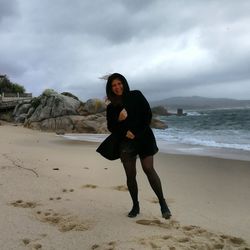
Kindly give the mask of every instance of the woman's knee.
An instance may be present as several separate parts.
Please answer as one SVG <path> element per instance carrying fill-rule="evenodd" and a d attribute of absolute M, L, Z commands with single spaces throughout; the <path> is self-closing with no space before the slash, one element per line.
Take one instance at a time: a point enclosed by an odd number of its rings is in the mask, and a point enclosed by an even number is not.
<path fill-rule="evenodd" d="M 147 157 L 139 159 L 141 160 L 141 164 L 144 172 L 147 174 L 149 174 L 153 172 L 154 170 L 155 172 L 153 165 L 153 157 L 151 156 L 149 156 Z"/>
<path fill-rule="evenodd" d="M 150 175 L 151 174 L 155 171 L 153 166 L 142 166 L 143 170 L 146 175 Z"/>

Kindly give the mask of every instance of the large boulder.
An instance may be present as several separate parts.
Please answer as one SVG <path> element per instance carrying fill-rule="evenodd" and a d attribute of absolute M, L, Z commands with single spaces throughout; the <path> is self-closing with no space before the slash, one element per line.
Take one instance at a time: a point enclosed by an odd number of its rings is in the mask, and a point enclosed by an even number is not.
<path fill-rule="evenodd" d="M 75 98 L 55 93 L 57 92 L 49 92 L 47 91 L 40 96 L 38 106 L 37 106 L 32 114 L 29 118 L 29 122 L 38 122 L 42 121 L 46 119 L 59 117 L 69 115 L 76 115 L 78 114 L 76 110 L 80 105 L 80 101 L 73 99 Z"/>
<path fill-rule="evenodd" d="M 162 121 L 156 118 L 153 118 L 151 122 L 151 127 L 157 129 L 164 129 L 168 128 L 168 125 Z"/>
<path fill-rule="evenodd" d="M 13 116 L 16 118 L 21 115 L 24 114 L 28 113 L 29 110 L 31 106 L 31 103 L 27 103 L 23 102 L 21 103 L 19 103 L 15 108 L 13 112 Z"/>
<path fill-rule="evenodd" d="M 64 133 L 108 133 L 108 131 L 106 125 L 106 120 L 105 116 L 99 115 L 82 116 L 76 115 L 72 115 L 70 116 L 65 116 L 53 118 L 46 119 L 40 122 L 33 122 L 27 121 L 24 125 L 27 127 L 34 129 L 38 129 L 44 131 L 54 131 L 61 134 Z"/>
<path fill-rule="evenodd" d="M 156 115 L 165 116 L 169 114 L 167 109 L 165 107 L 161 106 L 157 106 L 152 108 L 151 109 L 153 114 Z"/>
<path fill-rule="evenodd" d="M 24 123 L 27 117 L 27 114 L 23 113 L 21 114 L 15 118 L 15 122 L 18 123 Z"/>
<path fill-rule="evenodd" d="M 89 114 L 94 114 L 102 112 L 106 110 L 106 106 L 105 102 L 99 99 L 94 98 L 92 99 L 87 100 L 87 101 L 84 106 L 84 110 Z"/>

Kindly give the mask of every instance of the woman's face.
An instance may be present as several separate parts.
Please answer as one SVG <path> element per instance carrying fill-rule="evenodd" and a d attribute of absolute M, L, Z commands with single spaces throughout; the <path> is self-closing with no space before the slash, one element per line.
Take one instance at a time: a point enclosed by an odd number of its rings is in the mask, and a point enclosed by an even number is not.
<path fill-rule="evenodd" d="M 123 86 L 122 82 L 118 79 L 114 79 L 112 82 L 112 90 L 115 95 L 121 96 L 123 93 Z"/>

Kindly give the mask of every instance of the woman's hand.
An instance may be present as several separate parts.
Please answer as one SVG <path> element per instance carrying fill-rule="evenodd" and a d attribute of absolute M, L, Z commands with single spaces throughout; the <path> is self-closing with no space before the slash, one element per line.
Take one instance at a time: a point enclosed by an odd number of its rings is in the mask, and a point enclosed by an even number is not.
<path fill-rule="evenodd" d="M 135 135 L 129 130 L 128 129 L 126 136 L 126 137 L 130 139 L 134 139 L 135 137 Z"/>
<path fill-rule="evenodd" d="M 122 121 L 126 119 L 127 117 L 127 112 L 125 108 L 123 108 L 119 115 L 118 120 L 118 121 Z"/>

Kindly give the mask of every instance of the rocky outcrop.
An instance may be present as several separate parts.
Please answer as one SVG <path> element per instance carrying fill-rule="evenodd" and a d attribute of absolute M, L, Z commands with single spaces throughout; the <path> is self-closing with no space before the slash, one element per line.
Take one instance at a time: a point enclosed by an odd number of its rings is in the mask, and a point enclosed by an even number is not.
<path fill-rule="evenodd" d="M 155 115 L 165 116 L 169 114 L 167 109 L 165 107 L 161 106 L 156 106 L 158 107 L 153 107 L 152 109 L 152 113 Z"/>
<path fill-rule="evenodd" d="M 55 94 L 48 96 L 44 96 L 40 99 L 40 103 L 29 118 L 30 122 L 37 122 L 42 121 L 46 119 L 59 117 L 67 115 L 76 115 L 78 114 L 76 110 L 80 105 L 80 102 L 70 97 L 58 94 L 54 95 Z"/>
<path fill-rule="evenodd" d="M 14 121 L 12 113 L 12 111 L 7 110 L 5 111 L 1 111 L 0 114 L 0 120 L 8 122 L 12 122 Z"/>
<path fill-rule="evenodd" d="M 24 102 L 20 102 L 15 108 L 13 112 L 13 115 L 15 122 L 19 123 L 23 123 L 27 117 L 28 116 L 29 108 L 30 110 L 32 103 L 31 105 L 31 101 L 22 101 Z"/>
<path fill-rule="evenodd" d="M 156 118 L 153 118 L 151 122 L 151 127 L 153 128 L 160 129 L 164 129 L 168 128 L 168 125 L 162 121 Z"/>
<path fill-rule="evenodd" d="M 106 110 L 106 104 L 102 101 L 99 99 L 89 99 L 85 104 L 84 108 L 88 113 L 89 114 L 93 114 L 103 112 Z"/>
<path fill-rule="evenodd" d="M 30 128 L 45 131 L 54 131 L 59 134 L 68 133 L 108 133 L 106 121 L 106 106 L 105 102 L 99 99 L 89 99 L 85 104 L 69 94 L 59 94 L 53 90 L 49 89 L 43 92 L 43 94 L 38 97 L 34 98 L 30 101 L 23 102 L 17 105 L 13 113 L 14 118 L 16 123 L 24 123 L 24 126 Z M 157 128 L 166 128 L 161 121 L 154 119 L 152 123 L 152 127 Z"/>
<path fill-rule="evenodd" d="M 90 116 L 82 116 L 77 115 L 73 116 L 65 116 L 54 118 L 45 119 L 45 120 L 38 122 L 33 122 L 29 123 L 28 121 L 25 125 L 27 127 L 44 131 L 54 131 L 58 133 L 58 134 L 69 133 L 108 133 L 108 131 L 106 127 L 106 120 L 105 116 L 92 115 Z"/>
<path fill-rule="evenodd" d="M 64 96 L 72 97 L 74 99 L 79 101 L 79 98 L 72 94 L 73 93 L 67 92 L 62 92 L 61 95 L 66 95 Z"/>
<path fill-rule="evenodd" d="M 42 95 L 27 102 L 23 102 L 17 105 L 13 113 L 14 118 L 16 123 L 24 123 L 25 127 L 47 131 L 57 131 L 75 133 L 107 133 L 105 113 L 106 107 L 104 102 L 98 99 L 90 99 L 85 103 L 81 102 L 78 98 L 67 92 L 60 94 L 51 89 L 46 89 Z"/>

